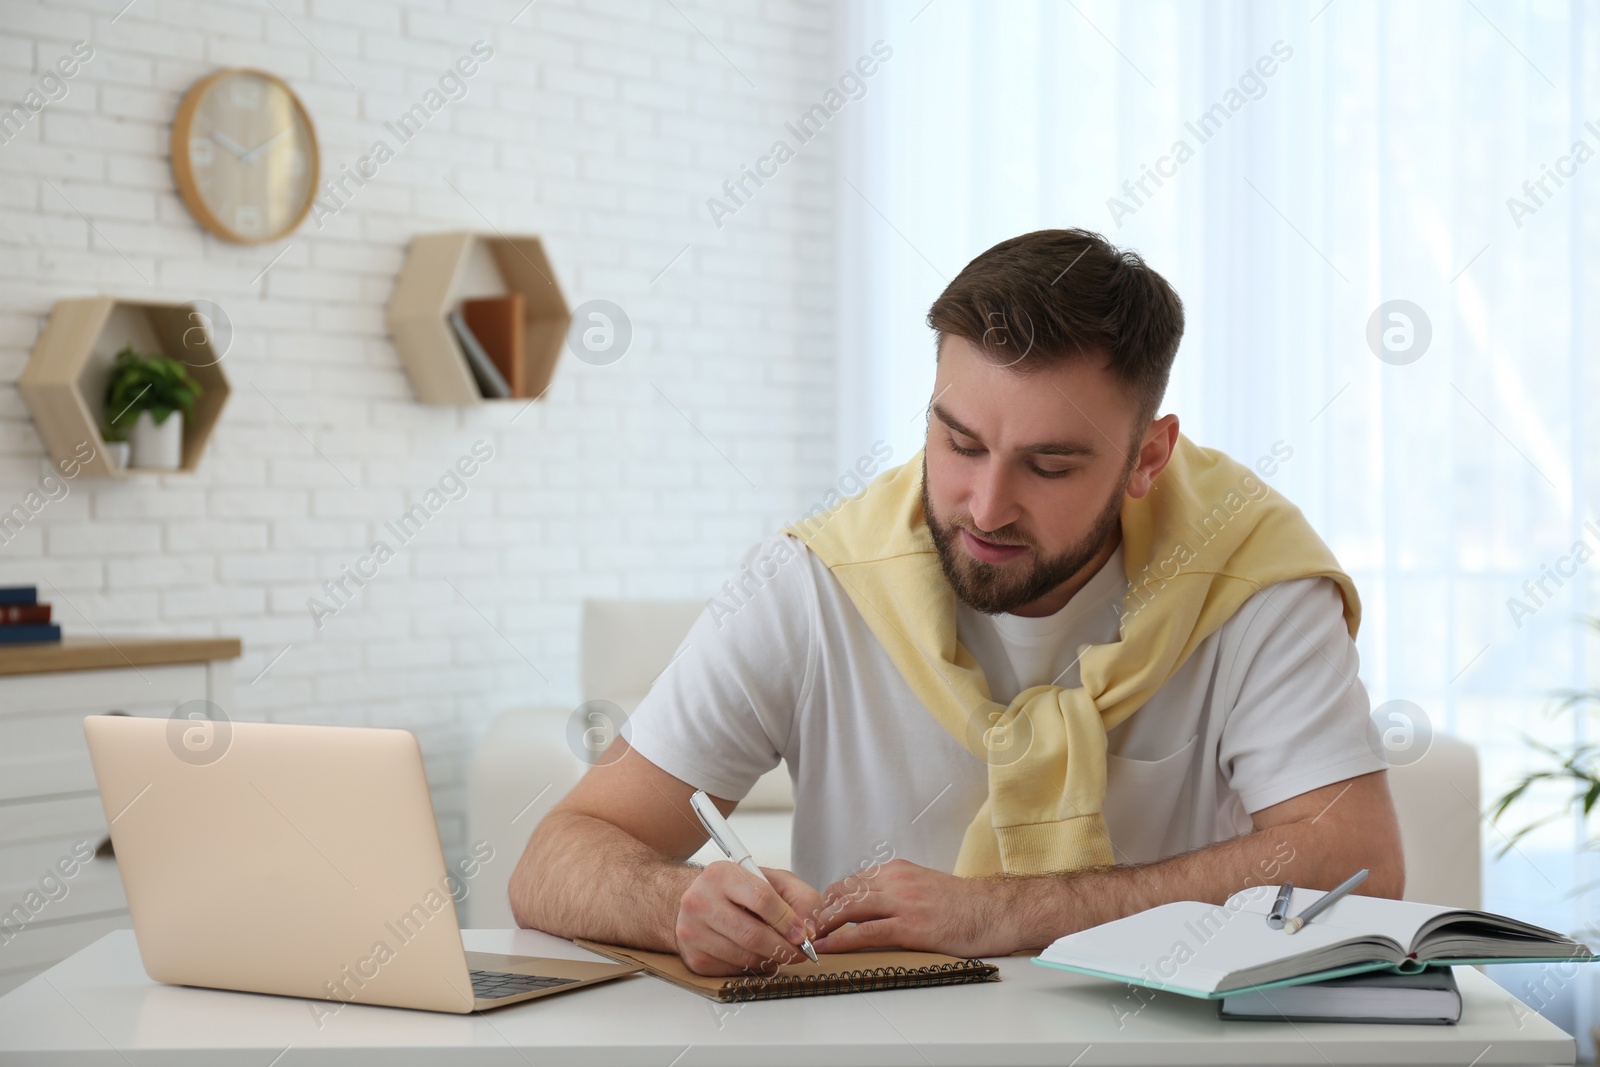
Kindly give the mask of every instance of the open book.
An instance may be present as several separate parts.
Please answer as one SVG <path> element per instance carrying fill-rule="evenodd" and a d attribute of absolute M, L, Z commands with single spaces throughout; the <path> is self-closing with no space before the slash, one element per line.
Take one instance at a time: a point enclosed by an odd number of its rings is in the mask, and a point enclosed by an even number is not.
<path fill-rule="evenodd" d="M 580 939 L 573 943 L 621 962 L 643 966 L 649 973 L 700 995 L 723 1002 L 861 992 L 873 990 L 1000 980 L 997 966 L 979 959 L 966 959 L 930 952 L 893 949 L 821 954 L 817 964 L 807 962 L 779 965 L 774 974 L 727 977 L 704 976 L 690 971 L 678 955 Z"/>
<path fill-rule="evenodd" d="M 1351 894 L 1336 901 L 1293 935 L 1266 925 L 1278 889 L 1266 884 L 1239 892 L 1220 905 L 1188 901 L 1171 903 L 1060 938 L 1032 960 L 1038 964 L 1207 999 L 1253 989 L 1297 984 L 1374 970 L 1409 972 L 1454 964 L 1595 960 L 1589 948 L 1561 934 L 1491 913 Z M 1323 891 L 1295 888 L 1287 912 L 1292 916 L 1323 895 Z"/>

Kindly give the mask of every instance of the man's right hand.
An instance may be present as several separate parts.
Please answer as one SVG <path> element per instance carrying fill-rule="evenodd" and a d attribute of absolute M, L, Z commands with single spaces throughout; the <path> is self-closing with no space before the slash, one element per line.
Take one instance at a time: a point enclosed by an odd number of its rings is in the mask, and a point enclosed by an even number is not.
<path fill-rule="evenodd" d="M 772 975 L 780 965 L 807 960 L 798 946 L 806 936 L 815 936 L 817 920 L 825 904 L 821 894 L 791 872 L 778 868 L 761 867 L 771 886 L 730 860 L 716 860 L 705 867 L 681 897 L 675 930 L 678 953 L 690 971 L 707 976 Z"/>

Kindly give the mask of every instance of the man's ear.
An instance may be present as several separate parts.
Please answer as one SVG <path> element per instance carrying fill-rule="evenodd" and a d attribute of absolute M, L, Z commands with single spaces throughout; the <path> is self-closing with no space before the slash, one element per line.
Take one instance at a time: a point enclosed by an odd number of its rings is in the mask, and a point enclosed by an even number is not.
<path fill-rule="evenodd" d="M 1179 422 L 1176 414 L 1168 414 L 1152 422 L 1144 435 L 1125 491 L 1130 498 L 1139 499 L 1149 492 L 1156 478 L 1169 462 L 1179 434 Z"/>

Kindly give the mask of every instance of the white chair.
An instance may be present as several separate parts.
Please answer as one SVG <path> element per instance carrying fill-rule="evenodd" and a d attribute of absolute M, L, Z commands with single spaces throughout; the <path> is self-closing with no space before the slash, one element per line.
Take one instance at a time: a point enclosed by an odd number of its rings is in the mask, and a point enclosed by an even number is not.
<path fill-rule="evenodd" d="M 1421 758 L 1407 765 L 1390 767 L 1388 778 L 1400 825 L 1406 871 L 1405 899 L 1471 909 L 1482 907 L 1479 759 L 1474 745 L 1450 735 L 1436 734 Z"/>
<path fill-rule="evenodd" d="M 507 896 L 508 879 L 538 822 L 589 768 L 573 747 L 568 733 L 579 734 L 588 723 L 571 724 L 579 708 L 539 707 L 506 711 L 496 718 L 476 750 L 469 771 L 468 842 L 487 842 L 494 855 L 468 884 L 464 922 L 473 927 L 500 928 L 515 926 Z M 705 602 L 701 600 L 586 600 L 582 606 L 580 640 L 580 688 L 584 701 L 607 699 L 631 715 L 660 673 L 670 663 Z M 759 779 L 729 821 L 760 865 L 789 868 L 793 794 L 786 766 L 781 764 Z M 700 864 L 724 857 L 709 841 L 692 859 Z"/>
<path fill-rule="evenodd" d="M 466 922 L 475 927 L 499 928 L 515 926 L 507 897 L 508 880 L 537 822 L 580 778 L 588 766 L 568 745 L 569 722 L 576 708 L 511 709 L 497 717 L 475 752 L 469 774 L 468 841 L 489 843 L 494 855 L 471 881 L 465 902 Z M 1472 745 L 1447 735 L 1436 735 L 1424 756 L 1409 765 L 1390 768 L 1390 783 L 1401 826 L 1407 873 L 1406 899 L 1470 908 L 1481 907 L 1481 859 L 1478 760 Z M 587 600 L 583 603 L 580 645 L 580 684 L 585 700 L 607 699 L 631 714 L 659 674 L 670 663 L 704 605 L 704 601 Z M 793 796 L 787 769 L 781 764 L 760 779 L 729 820 L 760 865 L 789 867 Z M 723 857 L 710 842 L 692 858 L 702 863 Z"/>

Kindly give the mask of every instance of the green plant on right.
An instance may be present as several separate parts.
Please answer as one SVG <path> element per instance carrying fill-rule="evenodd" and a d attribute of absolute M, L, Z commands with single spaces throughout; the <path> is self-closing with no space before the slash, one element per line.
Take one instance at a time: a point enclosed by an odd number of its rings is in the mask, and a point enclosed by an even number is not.
<path fill-rule="evenodd" d="M 1540 783 L 1565 784 L 1571 790 L 1559 807 L 1536 818 L 1513 833 L 1499 850 L 1498 856 L 1503 857 L 1524 837 L 1543 826 L 1574 813 L 1580 813 L 1586 826 L 1600 799 L 1600 744 L 1575 740 L 1565 745 L 1551 745 L 1527 736 L 1525 742 L 1542 754 L 1544 765 L 1524 775 L 1496 800 L 1490 818 L 1497 823 L 1513 806 L 1523 802 L 1528 791 Z M 1564 689 L 1551 694 L 1558 699 L 1551 715 L 1600 708 L 1600 689 Z M 1586 623 L 1600 632 L 1600 618 L 1587 618 Z M 1591 836 L 1585 846 L 1591 848 L 1600 847 L 1600 841 Z"/>
<path fill-rule="evenodd" d="M 143 411 L 150 411 L 154 422 L 161 425 L 177 410 L 186 418 L 190 417 L 203 389 L 180 361 L 159 353 L 142 355 L 129 344 L 116 354 L 105 394 L 107 440 L 125 440 L 126 428 L 132 426 Z"/>

